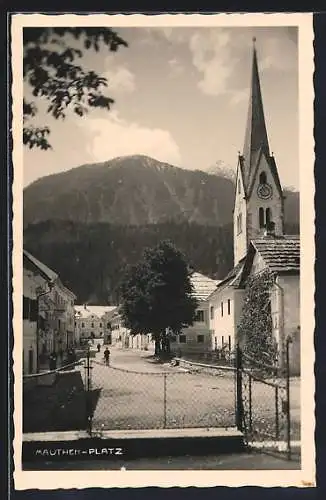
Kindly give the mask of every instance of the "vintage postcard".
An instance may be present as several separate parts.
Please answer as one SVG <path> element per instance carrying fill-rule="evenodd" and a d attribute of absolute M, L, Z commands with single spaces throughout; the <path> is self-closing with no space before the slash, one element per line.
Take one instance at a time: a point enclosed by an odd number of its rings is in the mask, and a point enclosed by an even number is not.
<path fill-rule="evenodd" d="M 315 486 L 314 423 L 314 242 L 313 37 L 312 14 L 121 15 L 11 14 L 9 18 L 11 37 L 13 161 L 14 169 L 13 189 L 14 417 L 14 479 L 16 489 L 161 486 Z"/>

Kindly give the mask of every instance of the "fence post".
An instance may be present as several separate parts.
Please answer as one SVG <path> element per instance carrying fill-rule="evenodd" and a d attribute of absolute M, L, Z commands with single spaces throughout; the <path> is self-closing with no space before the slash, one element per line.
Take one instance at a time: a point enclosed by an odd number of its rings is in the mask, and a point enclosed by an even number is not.
<path fill-rule="evenodd" d="M 288 336 L 286 340 L 286 364 L 285 368 L 286 372 L 286 412 L 287 430 L 286 428 L 287 434 L 287 456 L 288 460 L 291 460 L 291 425 L 290 402 L 290 365 L 289 352 L 290 344 L 292 341 L 291 337 Z"/>
<path fill-rule="evenodd" d="M 87 430 L 90 436 L 92 435 L 92 418 L 91 397 L 91 375 L 90 354 L 90 348 L 88 347 L 86 358 L 85 372 L 86 384 L 86 389 L 85 393 L 86 399 L 86 420 Z"/>
<path fill-rule="evenodd" d="M 165 430 L 166 426 L 166 419 L 167 401 L 167 383 L 166 379 L 167 375 L 165 372 L 163 376 L 164 392 L 164 401 L 163 399 L 164 407 L 164 423 L 163 425 Z"/>
<path fill-rule="evenodd" d="M 237 345 L 236 350 L 236 426 L 239 431 L 243 431 L 243 410 L 242 389 L 242 353 L 241 349 L 239 345 Z"/>

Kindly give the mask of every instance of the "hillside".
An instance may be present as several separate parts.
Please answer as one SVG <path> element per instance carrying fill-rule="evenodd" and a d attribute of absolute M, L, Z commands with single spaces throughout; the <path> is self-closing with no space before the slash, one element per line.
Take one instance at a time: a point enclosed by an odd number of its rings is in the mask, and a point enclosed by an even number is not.
<path fill-rule="evenodd" d="M 27 250 L 58 272 L 64 284 L 74 291 L 78 297 L 78 302 L 86 302 L 97 304 L 109 302 L 115 304 L 118 300 L 118 289 L 121 278 L 127 266 L 136 263 L 140 257 L 144 248 L 149 246 L 153 246 L 163 239 L 170 239 L 184 253 L 189 265 L 198 271 L 212 277 L 223 278 L 232 265 L 233 254 L 232 247 L 232 225 L 221 228 L 190 223 L 176 223 L 170 222 L 161 224 L 142 226 L 117 226 L 106 223 L 88 224 L 57 220 L 43 222 L 31 225 L 24 231 L 24 245 Z"/>
<path fill-rule="evenodd" d="M 233 183 L 228 179 L 198 171 L 190 171 L 168 165 L 144 156 L 120 157 L 104 163 L 78 167 L 69 171 L 45 177 L 33 183 L 24 190 L 24 225 L 51 219 L 69 220 L 86 223 L 107 222 L 114 224 L 130 224 L 135 225 L 154 224 L 172 220 L 180 222 L 185 221 L 195 222 L 201 224 L 221 225 L 229 222 L 232 213 L 233 195 L 234 190 Z"/>

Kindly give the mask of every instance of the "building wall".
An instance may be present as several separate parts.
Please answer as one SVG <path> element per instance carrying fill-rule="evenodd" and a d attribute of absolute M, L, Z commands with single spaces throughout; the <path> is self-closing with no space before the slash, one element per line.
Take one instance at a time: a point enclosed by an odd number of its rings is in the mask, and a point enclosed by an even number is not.
<path fill-rule="evenodd" d="M 234 253 L 234 266 L 246 255 L 247 249 L 247 217 L 246 202 L 244 194 L 244 188 L 240 168 L 238 167 L 237 177 L 236 192 L 234 210 L 233 217 Z M 238 225 L 238 218 L 241 213 L 241 231 Z"/>
<path fill-rule="evenodd" d="M 218 289 L 211 297 L 209 302 L 210 318 L 209 328 L 212 332 L 212 343 L 211 348 L 212 350 L 219 349 L 224 345 L 230 346 L 232 351 L 235 347 L 237 340 L 237 326 L 241 318 L 243 301 L 243 291 L 234 289 L 232 286 L 227 286 L 219 291 Z"/>
<path fill-rule="evenodd" d="M 23 374 L 35 373 L 37 369 L 37 322 L 36 318 L 32 318 L 28 313 L 28 317 L 24 319 L 24 312 L 23 315 Z M 40 278 L 36 281 L 34 274 L 30 271 L 24 268 L 23 271 L 23 298 L 35 301 L 37 300 L 37 288 L 45 281 Z"/>
<path fill-rule="evenodd" d="M 275 224 L 275 235 L 283 235 L 283 218 L 282 195 L 279 191 L 277 186 L 271 173 L 269 165 L 264 155 L 262 155 L 255 179 L 251 195 L 250 196 L 247 207 L 248 237 L 248 241 L 256 238 L 260 236 L 264 233 L 264 228 L 260 228 L 259 219 L 259 208 L 262 207 L 265 212 L 267 208 L 271 208 L 271 219 Z M 267 183 L 272 187 L 273 193 L 271 199 L 264 200 L 258 197 L 257 193 L 257 189 L 260 183 L 259 177 L 262 172 L 265 172 L 267 177 Z"/>
<path fill-rule="evenodd" d="M 277 277 L 277 282 L 283 291 L 283 339 L 279 339 L 284 342 L 289 335 L 292 339 L 292 344 L 290 344 L 290 368 L 292 375 L 300 375 L 300 279 L 299 275 L 281 275 Z"/>
<path fill-rule="evenodd" d="M 104 338 L 111 331 L 110 326 L 110 319 L 105 313 L 101 316 L 94 314 L 96 313 L 84 316 L 82 312 L 80 316 L 77 311 L 75 314 L 75 319 L 76 337 L 80 340 L 86 339 L 90 337 L 95 338 Z"/>
<path fill-rule="evenodd" d="M 209 305 L 208 301 L 201 301 L 198 305 L 196 313 L 197 315 L 197 319 L 193 324 L 193 325 L 183 329 L 180 335 L 171 336 L 170 344 L 171 352 L 180 355 L 190 353 L 198 353 L 209 352 L 211 349 L 211 332 L 209 328 Z"/>

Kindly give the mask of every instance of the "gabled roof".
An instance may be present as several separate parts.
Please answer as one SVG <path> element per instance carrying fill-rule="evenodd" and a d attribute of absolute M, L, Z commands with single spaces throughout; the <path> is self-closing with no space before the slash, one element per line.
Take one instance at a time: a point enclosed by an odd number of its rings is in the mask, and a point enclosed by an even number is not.
<path fill-rule="evenodd" d="M 258 252 L 264 261 L 266 268 L 278 274 L 292 273 L 296 274 L 300 274 L 300 240 L 299 236 L 285 236 L 283 237 L 268 237 L 252 240 L 250 243 L 239 285 L 243 286 L 250 273 L 255 253 Z"/>
<path fill-rule="evenodd" d="M 228 287 L 230 287 L 237 288 L 240 282 L 242 270 L 245 262 L 245 258 L 244 258 L 239 261 L 239 263 L 231 270 L 230 270 L 226 277 L 218 283 L 216 288 L 212 293 L 211 295 L 216 292 L 219 292 Z"/>
<path fill-rule="evenodd" d="M 48 267 L 43 263 L 37 259 L 31 254 L 25 250 L 23 250 L 23 261 L 32 265 L 32 267 L 36 268 L 42 276 L 45 279 L 53 282 L 57 280 L 59 276 L 53 270 Z"/>
<path fill-rule="evenodd" d="M 191 282 L 193 286 L 193 294 L 195 298 L 199 301 L 206 300 L 211 293 L 215 290 L 220 280 L 214 280 L 202 274 L 197 272 L 193 272 L 190 277 Z"/>

